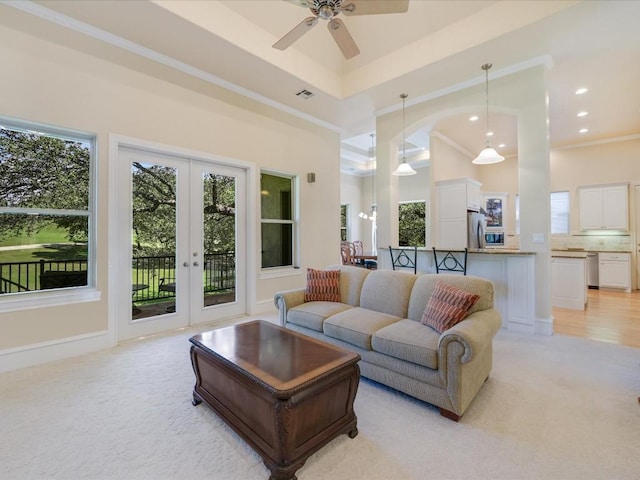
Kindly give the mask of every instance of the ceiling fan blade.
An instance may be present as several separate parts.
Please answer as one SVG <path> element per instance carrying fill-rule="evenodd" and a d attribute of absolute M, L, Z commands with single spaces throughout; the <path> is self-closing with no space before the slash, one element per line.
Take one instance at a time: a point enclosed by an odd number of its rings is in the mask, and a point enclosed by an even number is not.
<path fill-rule="evenodd" d="M 313 2 L 312 0 L 283 0 L 301 7 L 309 8 L 312 6 Z"/>
<path fill-rule="evenodd" d="M 346 59 L 349 59 L 359 54 L 360 52 L 355 42 L 351 36 L 343 22 L 339 19 L 335 18 L 328 22 L 328 29 Z"/>
<path fill-rule="evenodd" d="M 290 46 L 301 37 L 308 31 L 318 23 L 318 17 L 308 17 L 299 24 L 274 44 L 273 43 L 273 47 L 280 50 L 284 50 Z"/>
<path fill-rule="evenodd" d="M 408 12 L 409 0 L 344 0 L 340 11 L 348 16 L 353 15 L 383 14 L 400 13 Z"/>

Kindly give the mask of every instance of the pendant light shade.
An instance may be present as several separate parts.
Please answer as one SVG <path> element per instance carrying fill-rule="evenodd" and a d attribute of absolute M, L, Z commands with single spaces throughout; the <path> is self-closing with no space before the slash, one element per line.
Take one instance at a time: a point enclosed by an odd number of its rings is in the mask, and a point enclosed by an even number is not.
<path fill-rule="evenodd" d="M 397 168 L 393 173 L 393 175 L 400 176 L 407 176 L 414 175 L 417 173 L 406 161 L 406 146 L 405 123 L 405 101 L 408 95 L 409 94 L 404 93 L 400 95 L 403 103 L 402 112 L 403 110 L 403 156 L 402 161 Z"/>
<path fill-rule="evenodd" d="M 493 65 L 488 63 L 483 65 L 481 68 L 485 71 L 486 79 L 485 86 L 486 84 L 486 130 L 485 134 L 486 142 L 486 146 L 472 162 L 473 164 L 484 165 L 498 163 L 504 161 L 504 157 L 499 154 L 495 149 L 491 147 L 488 134 L 490 130 L 489 127 L 489 98 L 488 75 L 488 71 Z"/>
<path fill-rule="evenodd" d="M 496 150 L 489 146 L 488 146 L 482 150 L 478 156 L 471 163 L 482 165 L 497 163 L 504 161 L 504 157 L 498 154 Z"/>

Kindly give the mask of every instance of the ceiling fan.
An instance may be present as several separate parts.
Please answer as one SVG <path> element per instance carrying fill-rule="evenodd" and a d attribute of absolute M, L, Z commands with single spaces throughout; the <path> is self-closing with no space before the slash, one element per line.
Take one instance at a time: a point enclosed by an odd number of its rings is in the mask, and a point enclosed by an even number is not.
<path fill-rule="evenodd" d="M 308 7 L 314 15 L 306 18 L 283 37 L 274 44 L 273 48 L 284 50 L 290 46 L 304 34 L 317 24 L 319 19 L 328 20 L 328 29 L 346 59 L 352 58 L 360 53 L 359 49 L 342 21 L 335 17 L 341 13 L 348 16 L 355 15 L 402 13 L 407 12 L 409 0 L 286 0 L 303 7 Z"/>

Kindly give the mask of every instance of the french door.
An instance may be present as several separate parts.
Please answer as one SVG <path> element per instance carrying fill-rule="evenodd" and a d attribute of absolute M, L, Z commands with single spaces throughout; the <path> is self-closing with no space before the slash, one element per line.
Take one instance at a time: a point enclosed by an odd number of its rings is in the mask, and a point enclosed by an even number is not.
<path fill-rule="evenodd" d="M 119 239 L 123 254 L 119 256 L 118 311 L 118 340 L 126 339 L 198 324 L 213 322 L 246 313 L 245 237 L 245 169 L 170 154 L 120 147 L 119 158 L 121 187 L 118 197 Z"/>

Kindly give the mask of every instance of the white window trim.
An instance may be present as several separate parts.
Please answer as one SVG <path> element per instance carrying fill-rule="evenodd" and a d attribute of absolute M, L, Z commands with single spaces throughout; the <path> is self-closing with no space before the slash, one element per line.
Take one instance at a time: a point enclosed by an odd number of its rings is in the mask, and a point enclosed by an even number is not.
<path fill-rule="evenodd" d="M 262 267 L 262 255 L 259 256 L 259 264 L 260 268 L 259 279 L 266 279 L 297 275 L 299 274 L 300 256 L 299 239 L 300 235 L 299 230 L 300 226 L 299 217 L 300 208 L 298 190 L 299 192 L 299 176 L 294 174 L 275 170 L 265 169 L 261 169 L 259 174 L 264 174 L 283 177 L 290 178 L 292 183 L 292 220 L 263 219 L 261 208 L 258 213 L 260 229 L 263 223 L 284 224 L 289 224 L 293 225 L 292 240 L 292 266 Z M 261 187 L 260 180 L 257 186 Z M 261 243 L 261 234 L 259 234 L 260 241 Z"/>
<path fill-rule="evenodd" d="M 8 117 L 0 116 L 0 124 L 10 129 L 18 131 L 32 131 L 66 140 L 84 140 L 90 143 L 89 183 L 90 183 L 87 214 L 89 221 L 88 231 L 89 236 L 87 262 L 88 268 L 87 286 L 41 291 L 19 292 L 0 295 L 0 313 L 24 310 L 38 309 L 85 302 L 99 301 L 102 293 L 95 288 L 97 275 L 96 243 L 97 239 L 97 196 L 98 184 L 97 180 L 98 164 L 97 152 L 98 148 L 98 142 L 97 135 L 77 130 L 61 128 L 36 122 L 27 122 Z M 51 210 L 61 215 L 67 212 L 79 213 L 76 210 Z M 13 212 L 20 209 L 8 208 Z"/>

